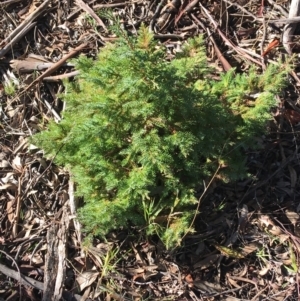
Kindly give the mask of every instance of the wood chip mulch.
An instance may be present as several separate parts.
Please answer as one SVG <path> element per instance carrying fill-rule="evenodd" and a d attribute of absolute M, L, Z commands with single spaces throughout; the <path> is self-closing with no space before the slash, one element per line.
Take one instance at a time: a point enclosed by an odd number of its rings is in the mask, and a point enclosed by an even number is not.
<path fill-rule="evenodd" d="M 117 39 L 109 30 L 110 22 L 98 13 L 110 9 L 118 17 L 126 30 L 134 35 L 143 22 L 155 33 L 155 38 L 165 45 L 170 58 L 188 38 L 203 34 L 205 39 L 208 63 L 216 69 L 216 78 L 233 67 L 242 72 L 254 65 L 260 73 L 265 67 L 293 54 L 299 55 L 299 33 L 300 5 L 298 0 L 250 0 L 203 0 L 132 0 L 128 1 L 114 0 L 44 0 L 0 0 L 0 191 L 0 301 L 26 300 L 82 300 L 170 300 L 281 301 L 298 300 L 300 291 L 299 266 L 300 249 L 299 154 L 300 113 L 299 98 L 299 66 L 296 58 L 289 86 L 278 98 L 278 107 L 270 124 L 270 134 L 258 138 L 262 150 L 247 153 L 249 171 L 252 176 L 245 180 L 227 184 L 214 182 L 202 200 L 195 226 L 196 233 L 186 236 L 181 248 L 167 251 L 156 238 L 146 238 L 138 228 L 112 232 L 105 241 L 94 239 L 92 246 L 85 244 L 80 225 L 76 219 L 76 207 L 82 201 L 73 195 L 75 188 L 66 170 L 45 159 L 42 152 L 30 143 L 30 137 L 39 130 L 40 121 L 53 119 L 59 123 L 64 104 L 58 97 L 64 90 L 62 79 L 72 79 L 77 73 L 69 59 L 84 54 L 93 57 L 107 43 Z"/>

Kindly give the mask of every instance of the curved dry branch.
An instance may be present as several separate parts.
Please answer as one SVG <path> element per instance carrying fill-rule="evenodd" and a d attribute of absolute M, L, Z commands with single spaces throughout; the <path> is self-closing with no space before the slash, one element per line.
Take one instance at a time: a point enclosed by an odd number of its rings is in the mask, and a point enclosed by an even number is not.
<path fill-rule="evenodd" d="M 296 28 L 297 24 L 298 23 L 289 23 L 291 24 L 287 24 L 284 28 L 283 35 L 283 40 L 282 38 L 283 45 L 288 54 L 290 55 L 292 54 L 291 43 L 292 37 Z M 289 13 L 288 19 L 293 18 L 299 16 L 300 12 L 300 0 L 292 0 L 291 3 Z"/>

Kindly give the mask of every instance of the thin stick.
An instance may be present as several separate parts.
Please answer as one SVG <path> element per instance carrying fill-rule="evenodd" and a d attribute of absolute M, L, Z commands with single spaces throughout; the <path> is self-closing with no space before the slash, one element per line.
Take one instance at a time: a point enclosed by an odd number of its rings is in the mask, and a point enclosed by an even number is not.
<path fill-rule="evenodd" d="M 93 10 L 93 9 L 90 8 L 88 4 L 85 3 L 81 0 L 75 0 L 76 5 L 78 6 L 90 15 L 97 23 L 100 26 L 106 31 L 104 32 L 108 32 L 108 31 L 104 23 L 103 22 Z"/>
<path fill-rule="evenodd" d="M 11 4 L 23 1 L 24 0 L 8 0 L 0 3 L 0 7 L 2 7 L 2 8 L 7 6 Z"/>
<path fill-rule="evenodd" d="M 1 250 L 0 251 L 0 252 L 4 254 L 9 258 L 12 260 L 16 267 L 18 271 L 18 276 L 21 280 L 21 274 L 18 266 L 15 260 L 9 255 L 5 252 Z M 22 292 L 21 287 L 21 281 L 19 284 L 19 299 L 20 301 L 22 300 L 21 297 Z"/>
<path fill-rule="evenodd" d="M 211 178 L 208 184 L 208 185 L 205 186 L 204 190 L 198 200 L 197 208 L 196 208 L 194 216 L 192 221 L 189 227 L 183 236 L 182 239 L 183 240 L 185 236 L 189 233 L 192 228 L 196 218 L 198 210 L 199 210 L 200 204 L 209 187 L 210 187 L 213 181 L 217 175 L 221 167 L 221 165 L 219 165 L 213 176 Z"/>
<path fill-rule="evenodd" d="M 30 24 L 26 24 L 26 26 L 12 38 L 12 40 L 7 43 L 0 51 L 0 58 L 2 58 L 8 51 L 12 49 L 15 44 L 24 36 L 36 25 L 36 22 L 34 22 Z"/>
<path fill-rule="evenodd" d="M 14 31 L 12 31 L 8 37 L 2 41 L 3 44 L 7 44 L 10 41 L 16 36 L 25 28 L 37 18 L 47 7 L 50 3 L 53 0 L 46 0 L 31 14 L 17 27 L 16 27 Z"/>
<path fill-rule="evenodd" d="M 0 264 L 0 272 L 7 276 L 16 280 L 20 282 L 20 284 L 26 285 L 37 289 L 42 291 L 44 290 L 44 286 L 43 282 L 38 281 L 29 277 L 25 276 L 18 271 L 18 272 L 5 266 L 5 265 Z M 1 249 L 0 252 L 4 253 Z"/>
<path fill-rule="evenodd" d="M 207 9 L 200 3 L 199 4 L 200 6 L 203 11 L 207 16 L 209 20 L 214 26 L 218 33 L 225 43 L 226 45 L 235 50 L 235 51 L 249 60 L 261 66 L 262 66 L 262 63 L 256 60 L 246 53 L 245 52 L 242 48 L 235 45 L 230 41 L 220 29 L 218 24 L 213 18 Z"/>
<path fill-rule="evenodd" d="M 54 76 L 45 77 L 43 80 L 45 81 L 52 82 L 56 82 L 60 80 L 68 78 L 73 77 L 80 74 L 81 73 L 77 70 L 74 71 Z"/>
<path fill-rule="evenodd" d="M 235 6 L 245 13 L 246 14 L 253 18 L 256 22 L 257 18 L 257 17 L 251 13 L 242 6 L 235 2 L 234 2 L 227 0 L 223 0 L 223 1 L 228 3 L 229 4 L 233 6 Z"/>
<path fill-rule="evenodd" d="M 293 23 L 289 23 L 291 24 L 287 24 L 284 28 L 282 40 L 283 45 L 287 53 L 290 55 L 292 54 L 291 43 L 292 36 L 294 35 L 294 31 L 296 30 L 297 24 Z M 290 6 L 289 15 L 289 19 L 292 18 L 298 17 L 300 12 L 300 0 L 292 0 Z"/>
<path fill-rule="evenodd" d="M 53 65 L 38 77 L 22 91 L 19 94 L 19 95 L 10 101 L 10 104 L 15 101 L 15 100 L 33 87 L 41 81 L 41 80 L 50 75 L 54 72 L 61 66 L 69 59 L 83 49 L 89 44 L 85 43 L 80 45 L 74 49 L 69 53 Z"/>

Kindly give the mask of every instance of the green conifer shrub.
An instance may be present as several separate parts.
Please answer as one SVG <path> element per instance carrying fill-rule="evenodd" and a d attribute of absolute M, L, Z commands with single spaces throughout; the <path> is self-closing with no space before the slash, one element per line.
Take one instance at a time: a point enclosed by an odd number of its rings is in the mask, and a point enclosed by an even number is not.
<path fill-rule="evenodd" d="M 190 39 L 172 61 L 166 61 L 164 47 L 155 42 L 151 33 L 142 25 L 137 38 L 128 37 L 123 31 L 119 40 L 102 48 L 96 61 L 83 56 L 75 61 L 80 74 L 75 82 L 67 83 L 63 100 L 67 103 L 61 123 L 49 122 L 47 129 L 33 136 L 33 142 L 45 151 L 48 157 L 55 156 L 55 162 L 68 168 L 77 185 L 77 194 L 84 197 L 85 205 L 78 213 L 86 231 L 94 235 L 104 235 L 110 230 L 130 224 L 146 228 L 148 234 L 157 233 L 169 248 L 180 242 L 180 238 L 187 230 L 195 209 L 195 187 L 221 167 L 218 177 L 224 180 L 236 179 L 246 175 L 244 149 L 255 146 L 254 137 L 263 132 L 271 117 L 270 109 L 276 105 L 275 96 L 284 87 L 288 68 L 282 64 L 269 66 L 261 76 L 253 68 L 246 74 L 235 74 L 234 70 L 228 72 L 218 81 L 210 79 L 212 70 L 208 67 L 202 37 Z"/>

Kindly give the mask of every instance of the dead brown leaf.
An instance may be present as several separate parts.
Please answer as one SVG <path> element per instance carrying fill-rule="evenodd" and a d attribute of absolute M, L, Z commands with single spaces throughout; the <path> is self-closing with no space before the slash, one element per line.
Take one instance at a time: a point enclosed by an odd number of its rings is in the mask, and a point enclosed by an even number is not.
<path fill-rule="evenodd" d="M 99 272 L 93 271 L 87 271 L 82 273 L 78 275 L 77 274 L 76 281 L 79 287 L 80 291 L 82 291 L 87 287 L 94 283 L 99 275 Z"/>

